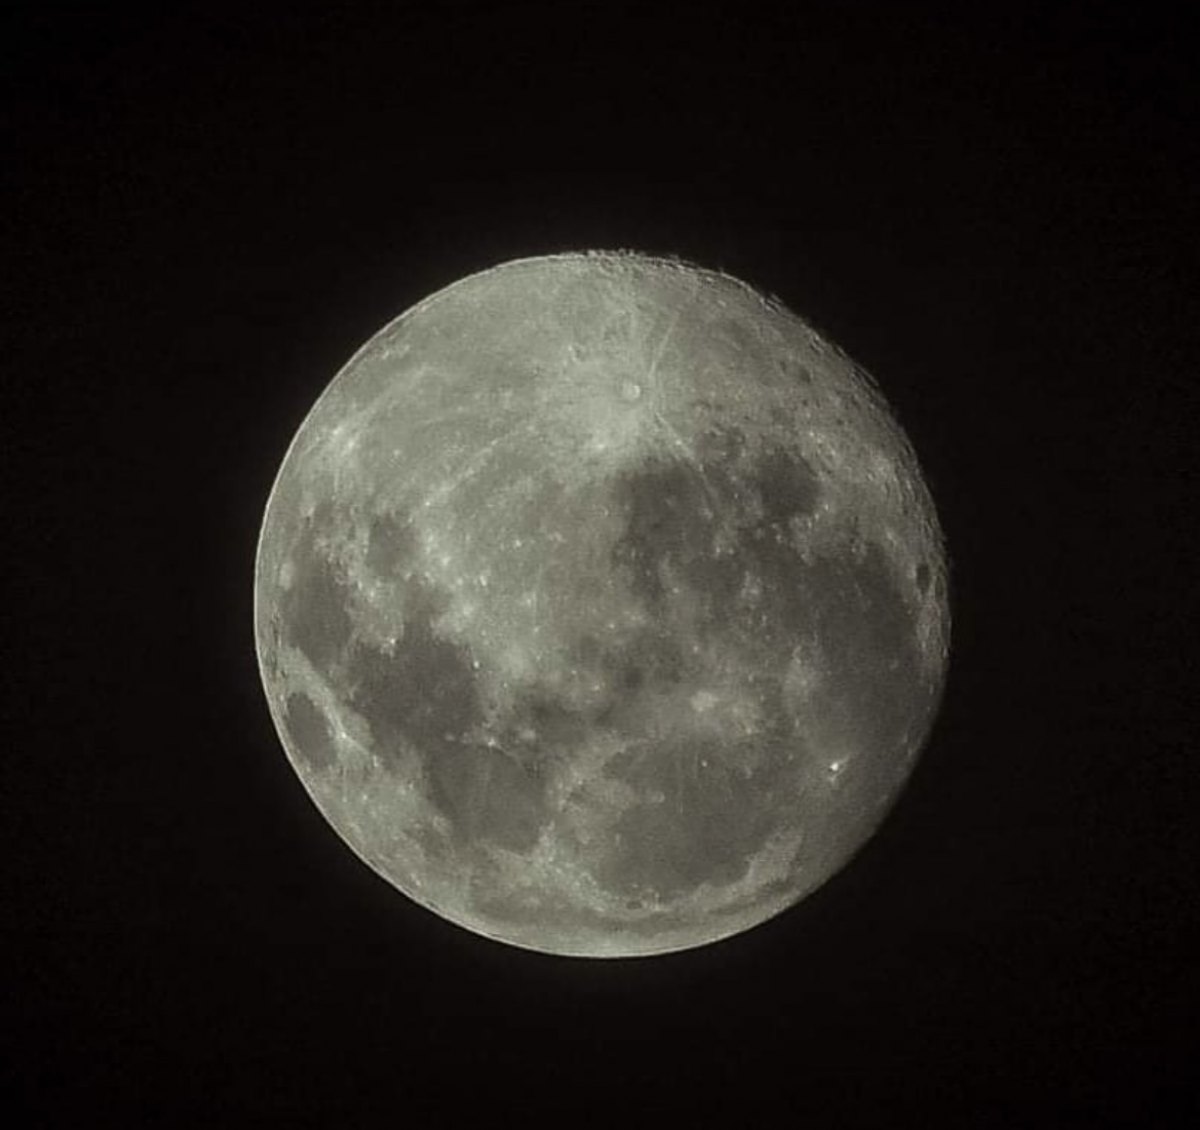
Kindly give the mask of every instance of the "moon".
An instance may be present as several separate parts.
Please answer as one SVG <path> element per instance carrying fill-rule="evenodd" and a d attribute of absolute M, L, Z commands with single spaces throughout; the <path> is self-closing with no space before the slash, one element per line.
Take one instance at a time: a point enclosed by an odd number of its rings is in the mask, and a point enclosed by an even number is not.
<path fill-rule="evenodd" d="M 547 953 L 595 957 L 651 955 L 697 947 L 748 930 L 794 905 L 845 865 L 877 828 L 908 778 L 940 704 L 949 650 L 948 566 L 934 505 L 911 447 L 870 375 L 778 301 L 719 271 L 629 252 L 585 252 L 520 259 L 465 277 L 402 314 L 367 341 L 320 395 L 289 446 L 266 504 L 253 576 L 256 649 L 267 702 L 285 752 L 309 796 L 346 845 L 401 893 L 451 922 L 502 943 Z"/>

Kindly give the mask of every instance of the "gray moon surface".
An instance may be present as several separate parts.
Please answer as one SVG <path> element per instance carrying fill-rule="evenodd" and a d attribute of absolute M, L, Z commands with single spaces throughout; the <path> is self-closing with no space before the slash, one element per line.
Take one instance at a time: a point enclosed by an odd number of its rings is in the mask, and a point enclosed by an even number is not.
<path fill-rule="evenodd" d="M 260 671 L 275 728 L 304 789 L 347 846 L 414 902 L 475 933 L 529 950 L 593 957 L 648 955 L 697 947 L 751 928 L 795 904 L 846 864 L 879 825 L 910 774 L 942 699 L 950 636 L 947 565 L 936 512 L 911 447 L 871 377 L 781 303 L 720 272 L 623 251 L 519 259 L 470 276 L 420 302 L 371 337 L 326 387 L 294 436 L 268 498 L 255 562 L 255 637 Z"/>

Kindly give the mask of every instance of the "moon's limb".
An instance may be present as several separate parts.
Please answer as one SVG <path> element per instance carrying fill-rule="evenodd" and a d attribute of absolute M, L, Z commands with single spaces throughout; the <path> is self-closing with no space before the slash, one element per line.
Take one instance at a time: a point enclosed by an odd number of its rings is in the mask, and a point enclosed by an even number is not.
<path fill-rule="evenodd" d="M 732 279 L 677 264 L 626 256 L 560 256 L 508 264 L 449 287 L 384 329 L 343 370 L 308 416 L 282 465 L 265 517 L 256 575 L 257 637 L 265 687 L 285 746 L 311 797 L 359 856 L 410 896 L 474 931 L 528 948 L 594 956 L 666 952 L 733 934 L 784 909 L 832 874 L 870 834 L 903 783 L 938 705 L 949 640 L 944 558 L 932 505 L 909 447 L 870 381 L 801 322 Z M 664 329 L 647 336 L 627 311 L 641 304 Z"/>

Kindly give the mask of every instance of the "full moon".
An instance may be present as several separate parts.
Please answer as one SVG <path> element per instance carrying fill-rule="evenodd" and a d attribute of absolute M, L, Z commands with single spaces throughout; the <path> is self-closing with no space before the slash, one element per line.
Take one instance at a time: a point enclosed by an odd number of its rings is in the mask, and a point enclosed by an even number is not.
<path fill-rule="evenodd" d="M 472 275 L 423 300 L 372 336 L 321 393 L 288 448 L 266 505 L 254 568 L 255 638 L 263 686 L 283 748 L 309 796 L 341 838 L 372 869 L 414 901 L 459 926 L 506 944 L 554 954 L 613 958 L 685 950 L 747 930 L 792 906 L 842 868 L 877 828 L 908 778 L 940 704 L 950 642 L 947 564 L 935 509 L 911 447 L 870 375 L 780 302 L 721 272 L 624 251 L 523 258 Z"/>

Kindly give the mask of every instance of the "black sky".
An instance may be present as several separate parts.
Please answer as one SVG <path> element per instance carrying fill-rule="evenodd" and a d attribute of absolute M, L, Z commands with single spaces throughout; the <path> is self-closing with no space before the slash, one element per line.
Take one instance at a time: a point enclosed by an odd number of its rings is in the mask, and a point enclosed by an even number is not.
<path fill-rule="evenodd" d="M 1090 4 L 1029 17 L 847 7 L 835 18 L 794 3 L 773 16 L 737 4 L 654 16 L 642 4 L 379 6 L 287 17 L 171 4 L 155 14 L 39 4 L 5 9 L 5 437 L 11 616 L 4 806 L 7 979 L 3 1088 L 20 1125 L 76 1124 L 84 1111 L 140 1123 L 328 1125 L 711 1121 L 726 1124 L 1003 1126 L 1192 1125 L 1199 1113 L 1186 1055 L 1196 1010 L 1196 855 L 1186 594 L 1195 572 L 1184 549 L 1194 472 L 1196 82 L 1184 24 L 1139 6 Z M 776 293 L 874 372 L 916 447 L 940 508 L 954 567 L 954 654 L 945 702 L 928 750 L 904 798 L 858 861 L 799 908 L 726 944 L 652 961 L 593 963 L 551 959 L 481 941 L 411 905 L 356 862 L 309 804 L 280 751 L 257 680 L 250 615 L 254 538 L 274 472 L 303 413 L 349 355 L 384 322 L 442 285 L 511 257 L 614 246 L 679 255 Z"/>

